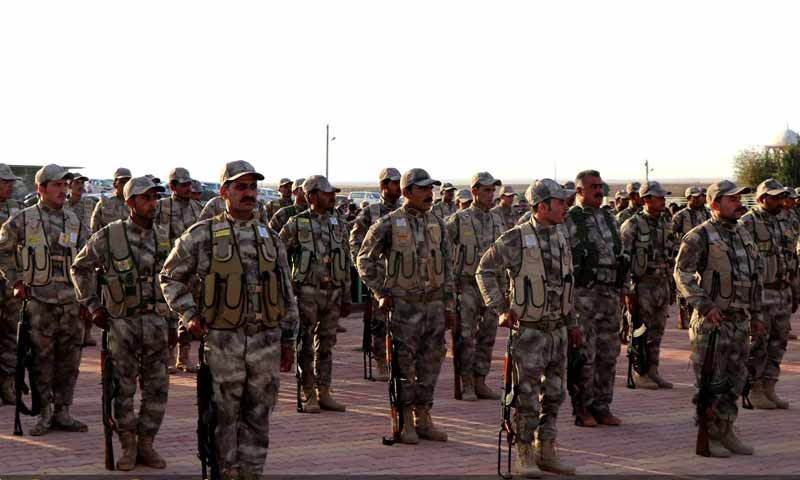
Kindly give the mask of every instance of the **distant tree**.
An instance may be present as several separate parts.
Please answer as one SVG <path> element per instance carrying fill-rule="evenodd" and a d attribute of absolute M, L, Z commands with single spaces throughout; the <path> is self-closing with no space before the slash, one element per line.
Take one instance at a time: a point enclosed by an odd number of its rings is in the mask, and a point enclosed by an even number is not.
<path fill-rule="evenodd" d="M 792 146 L 787 150 L 782 152 L 779 170 L 776 177 L 783 185 L 787 186 L 796 187 L 800 186 L 800 146 Z"/>
<path fill-rule="evenodd" d="M 740 151 L 734 158 L 734 168 L 738 184 L 754 187 L 767 178 L 774 178 L 786 186 L 800 187 L 800 146 L 791 146 L 786 149 L 774 149 L 768 150 L 760 148 L 751 148 Z"/>

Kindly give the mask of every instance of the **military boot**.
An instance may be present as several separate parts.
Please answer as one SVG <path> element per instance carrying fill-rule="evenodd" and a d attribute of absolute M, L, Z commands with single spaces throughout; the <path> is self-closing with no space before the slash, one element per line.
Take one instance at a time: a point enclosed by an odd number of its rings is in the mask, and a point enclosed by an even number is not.
<path fill-rule="evenodd" d="M 136 465 L 137 453 L 136 436 L 134 432 L 130 431 L 119 431 L 119 438 L 122 450 L 122 456 L 117 460 L 116 467 L 117 470 L 126 471 L 132 470 Z"/>
<path fill-rule="evenodd" d="M 660 375 L 657 364 L 655 364 L 650 366 L 648 370 L 648 377 L 654 381 L 659 388 L 666 389 L 673 389 L 673 384 L 662 377 Z"/>
<path fill-rule="evenodd" d="M 475 376 L 474 390 L 476 395 L 478 399 L 484 399 L 499 400 L 501 396 L 498 392 L 496 392 L 489 387 L 485 383 L 485 376 Z"/>
<path fill-rule="evenodd" d="M 312 387 L 306 388 L 302 389 L 306 392 L 306 400 L 303 405 L 303 413 L 312 413 L 316 414 L 321 412 L 321 411 L 316 390 Z"/>
<path fill-rule="evenodd" d="M 164 469 L 166 466 L 166 462 L 154 448 L 153 449 L 154 436 L 148 435 L 139 435 L 137 449 L 138 453 L 137 460 L 142 464 L 151 468 L 158 469 Z"/>
<path fill-rule="evenodd" d="M 541 472 L 537 466 L 534 456 L 534 448 L 532 444 L 517 439 L 517 455 L 514 474 L 519 475 L 525 478 L 541 478 L 542 476 Z"/>
<path fill-rule="evenodd" d="M 766 397 L 779 409 L 789 409 L 789 402 L 784 400 L 777 396 L 775 391 L 775 387 L 777 382 L 776 380 L 768 380 L 764 382 L 764 392 Z"/>
<path fill-rule="evenodd" d="M 389 379 L 388 369 L 386 361 L 381 359 L 375 359 L 377 373 L 373 375 L 376 381 L 388 381 Z"/>
<path fill-rule="evenodd" d="M 534 458 L 537 466 L 543 471 L 564 475 L 575 475 L 575 467 L 561 462 L 556 451 L 555 442 L 553 439 L 545 439 L 541 440 L 537 438 L 535 441 Z"/>
<path fill-rule="evenodd" d="M 37 422 L 34 426 L 29 432 L 31 436 L 41 436 L 47 433 L 50 429 L 52 424 L 52 420 L 53 414 L 51 405 L 42 405 L 40 413 Z"/>
<path fill-rule="evenodd" d="M 168 369 L 168 374 L 176 374 L 178 371 L 175 365 L 176 363 L 176 348 L 172 346 L 169 350 L 169 355 L 167 363 Z"/>
<path fill-rule="evenodd" d="M 52 421 L 51 428 L 55 430 L 59 430 L 71 432 L 87 432 L 88 429 L 87 425 L 70 416 L 69 407 L 65 405 L 61 406 L 56 405 L 55 412 Z"/>
<path fill-rule="evenodd" d="M 433 423 L 430 414 L 430 406 L 417 406 L 414 408 L 416 431 L 419 437 L 428 440 L 443 442 L 447 441 L 447 433 L 436 428 Z"/>
<path fill-rule="evenodd" d="M 478 399 L 475 390 L 475 386 L 473 377 L 471 375 L 461 376 L 462 380 L 461 385 L 462 389 L 461 396 L 461 400 L 466 401 L 477 401 Z"/>
<path fill-rule="evenodd" d="M 581 427 L 587 427 L 592 428 L 598 425 L 597 421 L 587 408 L 583 407 L 583 408 L 576 412 L 575 417 L 576 417 L 575 424 Z"/>
<path fill-rule="evenodd" d="M 14 381 L 13 377 L 9 376 L 0 379 L 0 405 L 4 404 L 11 405 L 16 404 L 16 398 L 14 388 Z"/>
<path fill-rule="evenodd" d="M 759 382 L 753 382 L 750 387 L 749 399 L 755 409 L 764 409 L 771 410 L 776 408 L 776 404 L 774 403 L 767 397 L 763 383 Z"/>
<path fill-rule="evenodd" d="M 690 321 L 690 314 L 686 308 L 679 306 L 678 313 L 678 329 L 684 330 L 688 329 Z"/>
<path fill-rule="evenodd" d="M 239 470 L 235 467 L 228 467 L 230 468 L 223 469 L 220 473 L 221 480 L 240 480 L 240 474 Z"/>
<path fill-rule="evenodd" d="M 318 395 L 319 404 L 322 409 L 327 410 L 339 412 L 343 412 L 346 410 L 346 406 L 338 402 L 331 396 L 330 391 L 330 387 L 326 386 L 321 386 L 317 389 Z"/>
<path fill-rule="evenodd" d="M 419 437 L 415 429 L 413 411 L 409 406 L 402 409 L 403 421 L 401 428 L 400 442 L 404 444 L 419 444 Z"/>
<path fill-rule="evenodd" d="M 658 384 L 653 381 L 649 376 L 645 375 L 641 375 L 636 372 L 633 373 L 634 383 L 637 389 L 647 389 L 656 390 L 659 388 Z"/>
<path fill-rule="evenodd" d="M 724 424 L 725 431 L 720 441 L 723 447 L 736 454 L 743 455 L 753 455 L 754 451 L 753 447 L 742 443 L 735 433 L 733 426 L 733 422 L 727 420 Z"/>
<path fill-rule="evenodd" d="M 175 366 L 177 370 L 182 372 L 189 373 L 197 373 L 197 368 L 190 364 L 189 356 L 190 352 L 190 344 L 183 345 L 179 343 L 177 348 L 178 352 L 178 358 Z"/>
<path fill-rule="evenodd" d="M 709 446 L 709 451 L 710 457 L 717 458 L 727 458 L 731 456 L 731 452 L 724 447 L 722 443 L 722 437 L 724 436 L 726 427 L 726 422 L 716 419 L 707 422 L 707 427 Z"/>

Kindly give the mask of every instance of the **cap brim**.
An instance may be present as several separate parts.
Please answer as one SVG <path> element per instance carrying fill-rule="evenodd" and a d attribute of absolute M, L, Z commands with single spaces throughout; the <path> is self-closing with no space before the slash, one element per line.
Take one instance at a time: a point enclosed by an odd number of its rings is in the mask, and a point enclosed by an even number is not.
<path fill-rule="evenodd" d="M 567 200 L 576 194 L 575 190 L 561 188 L 561 190 L 557 192 L 552 193 L 548 196 L 551 198 L 555 198 L 563 200 Z"/>
<path fill-rule="evenodd" d="M 412 185 L 423 186 L 421 187 L 434 186 L 440 186 L 441 182 L 440 181 L 429 178 L 428 179 L 424 179 L 419 181 L 414 182 Z M 457 188 L 453 188 L 454 191 Z M 445 189 L 445 191 L 450 189 L 448 188 L 449 189 Z"/>
<path fill-rule="evenodd" d="M 764 192 L 762 192 L 760 196 L 766 195 L 775 196 L 779 196 L 787 193 L 786 189 L 784 188 L 780 188 L 782 189 L 771 189 Z"/>
<path fill-rule="evenodd" d="M 381 182 L 389 180 L 390 181 L 398 181 L 398 183 L 401 179 L 401 175 L 397 175 L 395 176 L 384 177 L 384 178 L 380 180 Z"/>
<path fill-rule="evenodd" d="M 181 184 L 185 183 L 189 183 L 193 181 L 194 180 L 188 177 L 177 177 L 175 178 L 174 178 L 170 181 L 175 181 Z"/>
<path fill-rule="evenodd" d="M 13 176 L 4 176 L 0 177 L 0 180 L 12 181 L 23 180 L 21 179 L 23 178 L 12 175 Z"/>
<path fill-rule="evenodd" d="M 243 172 L 235 175 L 227 179 L 226 181 L 233 181 L 237 180 L 237 179 L 247 175 L 252 175 L 256 176 L 257 180 L 264 180 L 265 177 L 261 174 L 257 172 L 253 171 L 248 171 L 250 172 Z"/>
<path fill-rule="evenodd" d="M 717 196 L 729 196 L 745 194 L 751 193 L 753 191 L 748 187 L 737 187 L 737 188 L 731 191 L 720 194 Z"/>
<path fill-rule="evenodd" d="M 88 177 L 81 175 L 77 175 L 72 178 L 73 181 L 88 181 L 89 179 Z"/>
<path fill-rule="evenodd" d="M 472 186 L 474 187 L 479 185 L 480 186 L 488 186 L 492 185 L 497 186 L 502 186 L 502 181 L 497 179 L 496 179 L 495 180 L 487 183 L 480 182 L 480 181 L 473 185 Z"/>
<path fill-rule="evenodd" d="M 445 187 L 447 188 L 442 188 L 441 191 L 444 192 L 450 191 L 454 191 L 459 190 L 455 187 Z M 422 185 L 421 183 L 417 183 L 417 185 Z"/>
<path fill-rule="evenodd" d="M 503 192 L 505 193 L 501 193 L 500 196 L 515 196 L 515 198 L 518 194 L 514 192 Z"/>

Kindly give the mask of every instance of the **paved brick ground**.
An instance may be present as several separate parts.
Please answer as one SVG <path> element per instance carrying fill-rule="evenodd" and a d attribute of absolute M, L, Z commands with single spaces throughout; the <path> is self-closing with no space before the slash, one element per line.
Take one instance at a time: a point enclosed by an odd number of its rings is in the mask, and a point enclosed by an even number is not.
<path fill-rule="evenodd" d="M 349 332 L 340 337 L 335 356 L 334 388 L 337 398 L 350 406 L 345 414 L 298 415 L 294 407 L 294 375 L 284 375 L 279 404 L 271 419 L 271 447 L 265 471 L 269 473 L 313 474 L 494 474 L 496 467 L 496 446 L 499 416 L 499 402 L 462 403 L 452 399 L 452 364 L 448 356 L 437 390 L 434 420 L 449 433 L 450 440 L 443 444 L 424 442 L 417 446 L 381 446 L 380 437 L 389 431 L 386 385 L 368 382 L 361 379 L 360 318 L 355 314 L 344 321 Z M 666 377 L 676 382 L 676 389 L 667 392 L 625 389 L 624 356 L 620 356 L 614 411 L 624 419 L 623 427 L 586 429 L 573 427 L 567 404 L 561 408 L 559 443 L 562 456 L 579 467 L 579 473 L 592 474 L 783 474 L 800 473 L 800 436 L 796 435 L 800 421 L 800 354 L 797 341 L 790 342 L 778 391 L 793 404 L 789 411 L 742 411 L 738 425 L 742 437 L 756 446 L 756 456 L 726 459 L 705 459 L 694 455 L 695 428 L 692 419 L 687 333 L 670 326 L 665 341 L 663 365 Z M 103 473 L 98 348 L 89 348 L 85 351 L 73 413 L 91 426 L 89 434 L 52 433 L 41 438 L 12 436 L 13 407 L 0 407 L 0 474 Z M 195 381 L 191 375 L 172 376 L 167 416 L 156 444 L 169 463 L 167 473 L 200 474 L 195 452 Z M 502 333 L 497 342 L 490 383 L 499 386 L 505 337 Z M 139 475 L 162 473 L 140 467 L 134 472 Z M 34 424 L 33 419 L 23 419 L 26 432 Z M 800 316 L 794 318 L 794 332 L 800 331 Z"/>

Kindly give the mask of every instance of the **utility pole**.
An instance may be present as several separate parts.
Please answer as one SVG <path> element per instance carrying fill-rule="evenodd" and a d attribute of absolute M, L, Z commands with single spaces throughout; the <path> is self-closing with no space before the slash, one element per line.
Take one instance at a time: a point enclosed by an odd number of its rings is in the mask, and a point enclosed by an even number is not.
<path fill-rule="evenodd" d="M 649 168 L 649 162 L 647 158 L 644 163 L 645 167 L 646 178 L 646 182 L 649 182 L 649 173 L 653 170 Z"/>
<path fill-rule="evenodd" d="M 330 143 L 336 139 L 336 137 L 331 138 L 330 133 L 329 124 L 326 124 L 326 139 L 325 162 L 325 177 L 329 179 L 329 147 Z"/>

